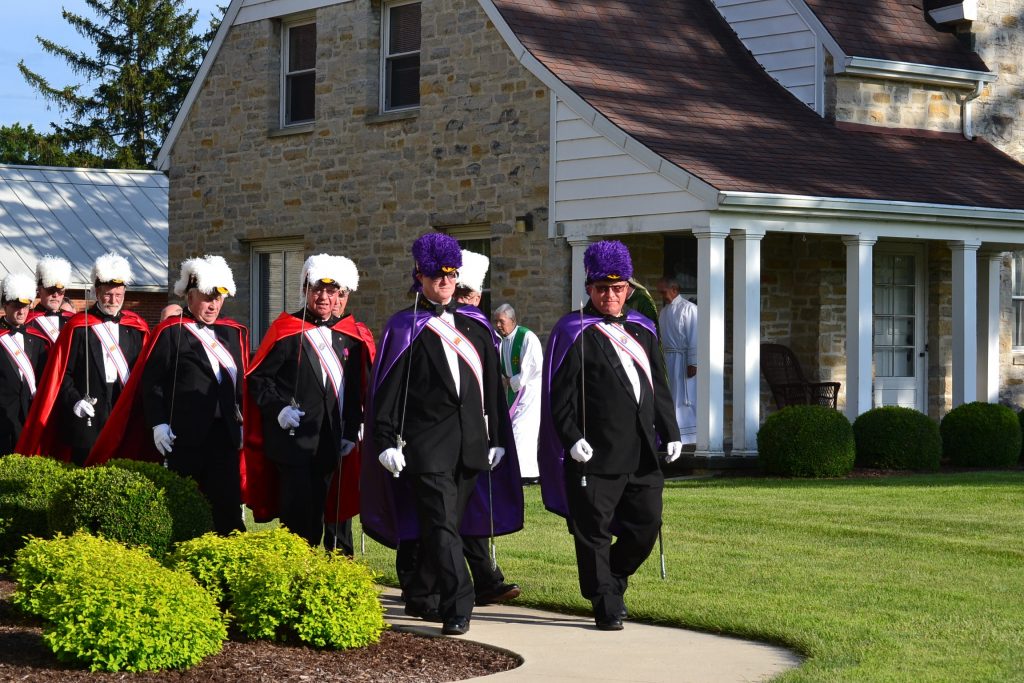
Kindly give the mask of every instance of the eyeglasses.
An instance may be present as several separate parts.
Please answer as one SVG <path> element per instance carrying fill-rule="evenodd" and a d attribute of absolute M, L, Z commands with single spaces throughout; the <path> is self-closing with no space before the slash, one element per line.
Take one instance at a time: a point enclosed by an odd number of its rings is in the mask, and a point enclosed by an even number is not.
<path fill-rule="evenodd" d="M 628 283 L 619 283 L 611 285 L 601 284 L 594 285 L 594 287 L 599 294 L 606 294 L 610 292 L 618 296 L 623 294 L 628 289 L 629 285 Z"/>
<path fill-rule="evenodd" d="M 443 273 L 439 275 L 435 276 L 431 276 L 431 279 L 435 281 L 439 281 L 447 279 L 454 281 L 458 279 L 458 272 L 454 272 L 450 273 Z"/>

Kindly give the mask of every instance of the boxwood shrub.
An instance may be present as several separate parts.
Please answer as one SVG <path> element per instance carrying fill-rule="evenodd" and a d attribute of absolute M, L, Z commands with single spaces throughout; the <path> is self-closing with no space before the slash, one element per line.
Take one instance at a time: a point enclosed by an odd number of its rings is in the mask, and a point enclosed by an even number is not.
<path fill-rule="evenodd" d="M 951 464 L 962 467 L 1011 467 L 1019 460 L 1022 442 L 1022 433 L 1019 421 L 1013 410 L 1005 406 L 981 402 L 962 404 L 945 415 L 940 424 L 944 456 L 949 458 Z"/>
<path fill-rule="evenodd" d="M 107 462 L 106 466 L 114 467 L 138 473 L 150 481 L 163 491 L 168 509 L 172 518 L 172 542 L 175 543 L 195 538 L 214 530 L 211 505 L 199 489 L 197 483 L 189 477 L 184 477 L 158 464 L 145 461 L 125 459 L 115 459 Z"/>
<path fill-rule="evenodd" d="M 279 528 L 266 531 L 232 534 L 225 538 L 210 534 L 178 545 L 167 561 L 174 567 L 189 572 L 228 609 L 241 632 L 252 638 L 265 639 L 297 638 L 317 647 L 346 648 L 376 643 L 384 627 L 383 613 L 372 573 L 362 564 L 319 550 L 315 551 L 299 536 Z"/>
<path fill-rule="evenodd" d="M 895 406 L 873 408 L 860 415 L 852 424 L 856 445 L 856 465 L 863 467 L 900 470 L 904 469 L 933 471 L 939 468 L 942 455 L 942 444 L 938 424 L 922 413 L 910 408 Z"/>
<path fill-rule="evenodd" d="M 25 544 L 25 537 L 29 535 L 42 538 L 49 537 L 47 513 L 51 497 L 63 484 L 71 471 L 71 467 L 55 459 L 12 454 L 0 457 L 0 565 L 6 565 L 13 557 L 15 552 Z"/>
<path fill-rule="evenodd" d="M 17 586 L 13 601 L 22 609 L 45 620 L 43 639 L 60 659 L 88 666 L 93 671 L 140 671 L 187 668 L 220 651 L 227 634 L 225 619 L 212 596 L 195 583 L 188 574 L 175 572 L 160 565 L 142 549 L 130 549 L 118 543 L 80 532 L 70 537 L 59 536 L 52 540 L 34 539 L 18 552 L 13 568 Z"/>
<path fill-rule="evenodd" d="M 170 543 L 172 528 L 172 520 L 163 493 L 150 481 L 141 475 L 118 468 L 92 467 L 73 471 L 70 477 L 53 495 L 48 512 L 48 519 L 51 532 L 69 535 L 81 529 L 132 546 L 147 546 L 155 557 L 165 554 Z"/>
<path fill-rule="evenodd" d="M 852 469 L 855 459 L 855 444 L 851 424 L 841 412 L 821 406 L 797 405 L 787 407 L 769 416 L 759 430 L 757 440 L 760 463 L 765 472 L 784 476 L 807 477 L 834 477 L 846 475 Z"/>

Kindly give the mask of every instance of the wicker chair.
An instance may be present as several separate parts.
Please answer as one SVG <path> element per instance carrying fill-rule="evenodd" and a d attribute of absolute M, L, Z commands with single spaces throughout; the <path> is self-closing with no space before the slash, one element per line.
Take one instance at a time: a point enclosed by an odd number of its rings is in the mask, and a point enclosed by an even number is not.
<path fill-rule="evenodd" d="M 794 353 L 785 345 L 762 342 L 760 356 L 761 369 L 764 374 L 776 404 L 779 409 L 792 405 L 821 405 L 836 409 L 838 393 L 841 384 L 837 382 L 811 382 L 807 380 Z"/>

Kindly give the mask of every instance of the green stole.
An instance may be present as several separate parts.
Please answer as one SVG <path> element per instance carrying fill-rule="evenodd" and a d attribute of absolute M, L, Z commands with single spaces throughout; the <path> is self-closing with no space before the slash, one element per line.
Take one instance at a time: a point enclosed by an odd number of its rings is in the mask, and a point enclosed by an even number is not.
<path fill-rule="evenodd" d="M 519 373 L 521 369 L 522 348 L 526 334 L 528 330 L 520 324 L 514 332 L 511 343 L 507 345 L 503 343 L 502 348 L 501 367 L 504 375 L 509 378 Z M 509 386 L 506 390 L 508 406 L 512 406 L 518 393 Z M 506 346 L 510 347 L 509 353 L 506 353 Z"/>

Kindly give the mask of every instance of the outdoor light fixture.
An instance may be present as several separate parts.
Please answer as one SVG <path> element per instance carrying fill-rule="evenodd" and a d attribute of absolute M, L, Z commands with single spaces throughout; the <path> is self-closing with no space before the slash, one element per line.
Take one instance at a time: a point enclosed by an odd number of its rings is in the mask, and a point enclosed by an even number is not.
<path fill-rule="evenodd" d="M 519 233 L 532 232 L 533 228 L 532 214 L 528 213 L 526 215 L 515 217 L 515 232 Z"/>

